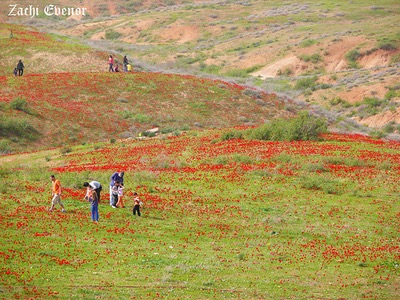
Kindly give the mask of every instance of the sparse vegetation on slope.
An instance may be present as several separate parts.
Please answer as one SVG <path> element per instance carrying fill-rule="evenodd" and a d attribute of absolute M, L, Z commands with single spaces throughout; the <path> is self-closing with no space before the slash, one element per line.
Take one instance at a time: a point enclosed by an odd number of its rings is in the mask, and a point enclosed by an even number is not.
<path fill-rule="evenodd" d="M 80 20 L 74 20 L 36 18 L 28 22 L 46 30 L 61 32 L 67 36 L 83 37 L 90 45 L 107 52 L 118 53 L 121 57 L 126 54 L 139 66 L 150 65 L 156 70 L 236 77 L 239 82 L 251 82 L 271 92 L 284 93 L 293 97 L 334 110 L 341 107 L 329 107 L 329 101 L 338 96 L 348 102 L 359 103 L 373 92 L 378 99 L 382 100 L 389 87 L 398 82 L 399 33 L 395 25 L 400 9 L 398 2 L 393 0 L 380 1 L 378 5 L 372 5 L 366 1 L 338 1 L 334 3 L 301 1 L 271 2 L 258 0 L 240 1 L 198 1 L 189 3 L 185 1 L 155 1 L 99 1 L 92 5 L 85 1 L 67 3 L 71 5 L 87 5 L 91 16 Z M 345 114 L 361 124 L 379 128 L 391 121 L 400 122 L 400 110 L 397 97 L 390 105 L 396 109 L 386 112 L 382 105 L 375 118 L 358 118 L 356 110 L 347 110 Z M 316 89 L 297 89 L 296 82 L 306 76 L 317 76 Z M 105 63 L 100 62 L 90 70 L 105 69 Z M 24 22 L 23 17 L 14 21 Z"/>
<path fill-rule="evenodd" d="M 201 128 L 227 127 L 246 124 L 261 124 L 268 120 L 281 116 L 290 116 L 296 112 L 286 110 L 287 105 L 291 105 L 290 101 L 281 99 L 276 95 L 256 91 L 249 93 L 251 89 L 218 80 L 203 79 L 190 76 L 148 73 L 104 73 L 65 73 L 0 77 L 2 85 L 1 98 L 2 126 L 8 130 L 1 131 L 1 138 L 8 140 L 10 144 L 1 152 L 7 152 L 11 149 L 20 151 L 26 149 L 52 147 L 68 144 L 75 144 L 93 141 L 135 137 L 144 130 L 159 126 L 163 132 L 183 131 L 192 128 Z M 18 129 L 13 130 L 6 124 L 13 124 L 12 120 L 24 118 L 30 116 L 26 124 L 39 133 L 35 136 L 35 143 L 26 144 Z"/>

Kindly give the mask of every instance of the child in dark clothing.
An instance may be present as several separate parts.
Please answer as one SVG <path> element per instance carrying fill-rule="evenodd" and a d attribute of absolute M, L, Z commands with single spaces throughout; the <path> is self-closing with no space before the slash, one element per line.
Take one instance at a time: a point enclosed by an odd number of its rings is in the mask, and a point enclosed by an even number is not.
<path fill-rule="evenodd" d="M 118 190 L 120 185 L 119 181 L 115 181 L 114 186 L 112 186 L 111 191 L 112 197 L 112 201 L 111 205 L 113 208 L 117 208 L 118 198 Z"/>
<path fill-rule="evenodd" d="M 139 197 L 138 196 L 138 195 L 135 191 L 134 196 L 134 200 L 133 215 L 136 215 L 136 211 L 139 217 L 140 215 L 141 217 L 140 209 L 140 205 L 141 207 L 142 203 Z"/>

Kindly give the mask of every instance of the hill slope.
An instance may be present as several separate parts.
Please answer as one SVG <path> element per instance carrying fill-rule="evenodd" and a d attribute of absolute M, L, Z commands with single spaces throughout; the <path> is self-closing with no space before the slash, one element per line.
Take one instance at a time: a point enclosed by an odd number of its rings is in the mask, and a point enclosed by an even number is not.
<path fill-rule="evenodd" d="M 188 76 L 150 73 L 127 73 L 58 73 L 30 75 L 19 77 L 0 77 L 2 91 L 0 95 L 1 105 L 1 137 L 5 139 L 2 150 L 13 150 L 14 147 L 5 146 L 10 140 L 19 150 L 35 147 L 51 147 L 99 140 L 125 138 L 136 136 L 142 131 L 157 126 L 165 133 L 174 132 L 195 128 L 227 127 L 246 124 L 261 124 L 270 119 L 281 116 L 290 116 L 297 110 L 296 105 L 285 99 L 280 99 L 274 94 L 263 93 L 225 82 Z"/>
<path fill-rule="evenodd" d="M 394 126 L 400 123 L 399 88 L 400 36 L 396 25 L 400 9 L 398 1 L 384 0 L 373 6 L 369 1 L 352 1 L 342 0 L 332 3 L 320 1 L 298 1 L 290 0 L 283 3 L 257 0 L 241 1 L 164 1 L 160 0 L 138 1 L 98 1 L 92 6 L 89 1 L 60 1 L 60 5 L 71 6 L 86 6 L 90 15 L 80 20 L 61 18 L 14 18 L 10 21 L 26 22 L 47 30 L 81 38 L 87 41 L 91 46 L 120 55 L 119 60 L 126 53 L 137 64 L 150 63 L 160 70 L 181 70 L 194 74 L 202 73 L 241 78 L 242 82 L 251 82 L 267 90 L 286 94 L 340 113 L 368 126 L 381 128 L 391 122 Z M 379 104 L 371 108 L 367 104 L 369 97 Z M 21 0 L 21 5 L 29 3 Z M 304 78 L 310 81 L 304 84 Z"/>

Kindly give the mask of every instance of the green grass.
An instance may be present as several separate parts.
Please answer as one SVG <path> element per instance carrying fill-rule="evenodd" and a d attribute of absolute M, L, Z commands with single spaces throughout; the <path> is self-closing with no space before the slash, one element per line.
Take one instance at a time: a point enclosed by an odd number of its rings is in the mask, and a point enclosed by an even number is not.
<path fill-rule="evenodd" d="M 395 299 L 398 292 L 398 240 L 396 223 L 398 188 L 395 179 L 399 144 L 367 140 L 308 142 L 256 142 L 237 139 L 213 142 L 214 138 L 225 131 L 195 132 L 171 139 L 91 144 L 70 147 L 71 151 L 61 156 L 58 149 L 0 158 L 1 166 L 0 200 L 2 232 L 0 240 L 2 298 L 54 297 L 58 299 L 99 298 L 135 298 L 258 299 L 363 298 Z M 119 168 L 125 168 L 126 209 L 113 209 L 108 205 L 107 192 L 108 177 Z M 90 220 L 89 205 L 83 201 L 84 192 L 82 182 L 94 179 L 104 184 L 100 210 L 100 222 L 94 225 Z M 50 203 L 49 176 L 53 172 L 61 179 L 64 189 L 63 200 L 68 213 L 46 212 Z M 144 203 L 141 218 L 131 215 L 133 191 L 138 191 Z"/>

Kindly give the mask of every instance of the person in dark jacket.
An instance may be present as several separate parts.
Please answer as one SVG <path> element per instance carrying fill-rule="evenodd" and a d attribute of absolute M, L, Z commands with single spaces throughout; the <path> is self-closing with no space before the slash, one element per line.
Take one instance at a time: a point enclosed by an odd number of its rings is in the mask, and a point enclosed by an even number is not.
<path fill-rule="evenodd" d="M 19 60 L 18 64 L 17 65 L 18 76 L 22 76 L 23 75 L 24 65 L 22 62 L 22 60 Z"/>
<path fill-rule="evenodd" d="M 116 181 L 123 185 L 124 183 L 124 172 L 119 171 L 119 172 L 114 172 L 110 178 L 110 205 L 113 206 L 113 188 L 115 184 Z"/>

